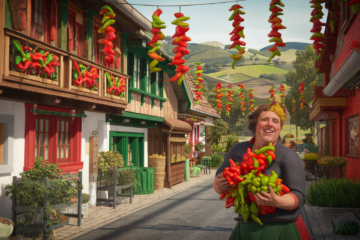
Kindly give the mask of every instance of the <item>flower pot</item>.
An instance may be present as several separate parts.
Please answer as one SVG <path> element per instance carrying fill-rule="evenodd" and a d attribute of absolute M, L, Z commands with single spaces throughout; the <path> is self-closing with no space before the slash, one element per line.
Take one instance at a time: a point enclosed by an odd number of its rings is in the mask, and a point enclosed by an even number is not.
<path fill-rule="evenodd" d="M 4 240 L 8 238 L 12 233 L 14 228 L 14 224 L 11 220 L 4 218 L 0 218 L 0 240 Z"/>
<path fill-rule="evenodd" d="M 314 168 L 317 162 L 316 160 L 304 160 L 305 166 L 305 168 L 310 169 Z"/>

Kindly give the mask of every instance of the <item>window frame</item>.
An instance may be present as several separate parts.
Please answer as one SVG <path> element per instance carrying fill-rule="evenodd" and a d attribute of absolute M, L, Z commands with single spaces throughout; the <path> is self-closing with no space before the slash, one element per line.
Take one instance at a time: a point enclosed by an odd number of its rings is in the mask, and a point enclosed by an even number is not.
<path fill-rule="evenodd" d="M 57 131 L 56 132 L 56 145 L 55 150 L 57 154 L 56 155 L 56 163 L 61 162 L 65 162 L 70 161 L 71 151 L 71 129 L 71 118 L 69 117 L 57 117 L 56 122 Z M 66 133 L 68 134 L 68 138 L 67 142 L 69 142 L 66 144 L 64 139 L 64 144 L 61 143 L 62 137 L 61 133 L 64 133 L 64 138 L 66 138 Z M 65 123 L 64 127 L 65 131 L 63 132 L 62 132 L 60 124 L 61 121 L 64 121 Z M 64 147 L 64 154 L 64 158 L 61 158 L 61 147 Z M 65 157 L 66 155 L 66 147 L 68 147 L 68 157 Z M 68 132 L 66 132 L 66 122 L 68 122 Z M 58 154 L 58 147 L 59 149 L 59 157 Z"/>
<path fill-rule="evenodd" d="M 72 120 L 71 118 L 61 116 L 53 115 L 44 115 L 51 119 L 49 126 L 49 145 L 50 143 L 49 152 L 49 163 L 57 163 L 60 169 L 62 169 L 66 172 L 75 173 L 83 168 L 83 162 L 81 162 L 81 146 L 82 118 L 76 118 L 72 121 L 70 121 L 69 144 L 70 144 L 69 155 L 69 159 L 65 161 L 58 161 L 56 157 L 57 157 L 57 128 L 57 120 L 63 118 Z M 24 172 L 32 168 L 34 164 L 35 160 L 35 120 L 37 116 L 42 118 L 42 114 L 34 115 L 30 110 L 34 108 L 34 104 L 25 103 L 25 151 Z M 71 113 L 71 109 L 67 109 L 42 105 L 38 105 L 37 109 L 41 110 L 66 113 Z"/>
<path fill-rule="evenodd" d="M 47 115 L 37 115 L 35 118 L 35 134 L 34 138 L 35 144 L 35 150 L 34 148 L 35 156 L 33 157 L 37 157 L 40 156 L 40 148 L 43 147 L 43 154 L 42 154 L 44 162 L 50 162 L 50 149 L 51 143 L 50 145 L 51 127 L 51 117 Z M 40 131 L 40 120 L 44 120 L 43 131 Z M 46 132 L 48 135 L 48 144 L 45 144 L 45 136 Z M 45 158 L 46 146 L 48 149 L 48 157 L 46 160 Z M 43 133 L 43 138 L 42 136 L 43 142 L 43 144 L 40 144 L 40 138 L 41 140 L 40 134 Z M 47 132 L 45 128 L 46 124 L 46 120 L 48 120 L 48 130 Z"/>

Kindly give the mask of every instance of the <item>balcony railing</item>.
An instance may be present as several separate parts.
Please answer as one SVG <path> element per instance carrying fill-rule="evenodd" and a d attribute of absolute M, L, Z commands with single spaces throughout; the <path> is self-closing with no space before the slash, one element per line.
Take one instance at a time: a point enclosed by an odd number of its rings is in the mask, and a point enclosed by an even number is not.
<path fill-rule="evenodd" d="M 96 63 L 63 50 L 37 40 L 10 29 L 5 29 L 5 60 L 4 85 L 8 87 L 17 88 L 13 83 L 20 83 L 29 86 L 36 87 L 36 92 L 41 94 L 54 95 L 61 97 L 115 107 L 126 108 L 127 102 L 126 85 L 127 81 L 130 77 L 114 70 L 100 65 Z M 25 88 L 23 90 L 31 91 L 35 88 Z"/>

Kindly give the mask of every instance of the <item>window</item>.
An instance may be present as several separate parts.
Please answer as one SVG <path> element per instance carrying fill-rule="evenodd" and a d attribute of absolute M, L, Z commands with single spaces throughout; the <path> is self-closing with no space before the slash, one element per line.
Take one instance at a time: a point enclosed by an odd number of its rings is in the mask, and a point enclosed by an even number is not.
<path fill-rule="evenodd" d="M 130 133 L 110 131 L 110 137 L 111 141 L 110 145 L 111 147 L 110 151 L 118 151 L 123 157 L 124 162 L 124 166 L 144 167 L 144 133 Z"/>
<path fill-rule="evenodd" d="M 146 91 L 150 93 L 151 93 L 151 74 L 150 72 L 149 61 L 147 61 L 147 73 L 146 78 L 147 76 L 146 82 L 147 80 L 146 85 Z"/>
<path fill-rule="evenodd" d="M 81 132 L 82 118 L 76 118 L 72 121 L 71 117 L 60 116 L 56 115 L 50 115 L 40 114 L 34 115 L 30 110 L 34 108 L 33 104 L 26 104 L 25 136 L 25 158 L 24 171 L 32 168 L 36 157 L 41 157 L 45 162 L 52 163 L 57 163 L 60 168 L 64 170 L 64 172 L 75 172 L 82 169 L 83 164 L 81 161 Z M 37 109 L 53 112 L 71 113 L 72 110 L 55 107 L 45 106 L 39 105 Z"/>
<path fill-rule="evenodd" d="M 32 0 L 32 9 L 33 9 L 31 17 L 31 36 L 37 39 L 53 45 L 55 45 L 57 34 L 57 0 L 51 0 L 47 1 L 43 0 Z"/>
<path fill-rule="evenodd" d="M 83 50 L 82 45 L 83 36 L 82 35 L 82 24 L 78 23 L 76 20 L 77 17 L 75 12 L 71 10 L 68 10 L 68 23 L 67 27 L 68 31 L 68 50 L 72 53 L 82 57 Z"/>
<path fill-rule="evenodd" d="M 82 29 L 82 25 L 78 23 L 76 23 L 76 43 L 77 55 L 81 57 L 83 56 L 83 44 Z"/>
<path fill-rule="evenodd" d="M 134 85 L 133 87 L 135 88 L 139 88 L 140 78 L 140 65 L 141 61 L 140 57 L 136 56 L 134 56 Z"/>
<path fill-rule="evenodd" d="M 3 144 L 4 146 L 3 139 L 3 123 L 0 123 L 0 165 L 4 164 L 3 163 Z"/>
<path fill-rule="evenodd" d="M 34 0 L 34 22 L 33 20 L 34 26 L 34 37 L 40 40 L 42 40 L 44 33 L 44 1 L 42 0 Z"/>

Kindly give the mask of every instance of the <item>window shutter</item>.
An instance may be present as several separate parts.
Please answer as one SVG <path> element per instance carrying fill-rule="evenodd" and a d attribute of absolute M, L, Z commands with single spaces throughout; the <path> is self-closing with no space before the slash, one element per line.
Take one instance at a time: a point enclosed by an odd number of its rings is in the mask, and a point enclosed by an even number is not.
<path fill-rule="evenodd" d="M 50 41 L 56 41 L 57 33 L 57 5 L 56 0 L 52 0 L 51 2 L 50 15 L 51 20 L 50 25 Z"/>
<path fill-rule="evenodd" d="M 76 17 L 74 12 L 69 10 L 68 13 L 68 28 L 67 26 L 68 32 L 68 51 L 75 50 L 74 42 L 75 38 L 75 26 Z"/>
<path fill-rule="evenodd" d="M 156 73 L 151 73 L 151 93 L 156 95 L 156 83 L 157 85 Z"/>
<path fill-rule="evenodd" d="M 164 80 L 163 77 L 164 79 L 163 71 L 159 72 L 159 89 L 160 97 L 163 97 L 163 84 Z"/>
<path fill-rule="evenodd" d="M 134 54 L 131 52 L 129 52 L 127 56 L 127 60 L 128 64 L 127 69 L 128 67 L 127 72 L 127 74 L 131 76 L 130 81 L 130 87 L 134 87 Z"/>
<path fill-rule="evenodd" d="M 10 9 L 11 9 L 13 25 L 14 29 L 22 31 L 22 30 L 26 30 L 26 17 L 27 1 L 25 0 L 11 0 L 13 1 L 9 1 L 10 5 Z"/>
<path fill-rule="evenodd" d="M 146 75 L 147 67 L 147 60 L 142 58 L 140 60 L 140 89 L 146 91 L 146 87 L 147 79 Z"/>

